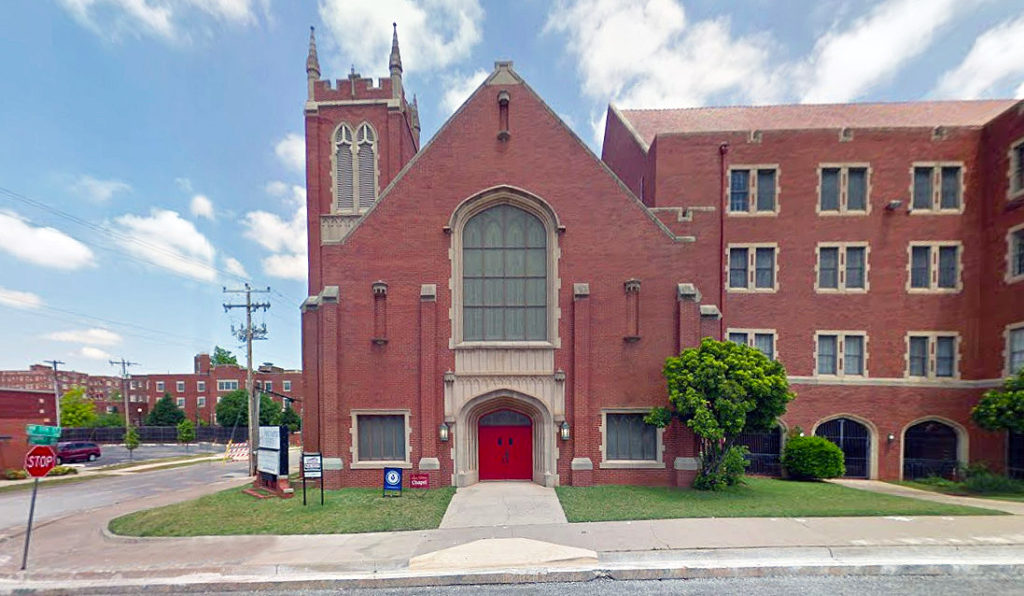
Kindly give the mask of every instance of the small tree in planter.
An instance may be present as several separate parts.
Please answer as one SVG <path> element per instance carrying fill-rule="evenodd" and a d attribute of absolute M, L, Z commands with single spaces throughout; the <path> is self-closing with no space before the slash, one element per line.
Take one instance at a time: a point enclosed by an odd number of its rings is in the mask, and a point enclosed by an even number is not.
<path fill-rule="evenodd" d="M 738 436 L 746 430 L 767 430 L 773 428 L 779 416 L 785 412 L 786 404 L 795 397 L 789 390 L 785 369 L 780 363 L 769 359 L 757 349 L 731 342 L 704 338 L 699 347 L 684 350 L 679 356 L 667 358 L 663 371 L 668 387 L 670 408 L 653 408 L 644 420 L 662 429 L 677 417 L 698 436 L 700 451 L 700 467 L 693 487 L 700 489 L 717 489 L 738 482 L 745 466 L 742 448 L 734 445 Z"/>
<path fill-rule="evenodd" d="M 128 450 L 130 462 L 132 460 L 132 455 L 134 450 L 139 446 L 140 442 L 138 432 L 135 427 L 129 426 L 126 431 L 124 439 L 124 447 Z"/>
<path fill-rule="evenodd" d="M 195 440 L 196 434 L 195 427 L 191 421 L 187 419 L 180 422 L 177 426 L 177 440 L 180 442 L 185 444 L 186 448 L 186 452 L 188 452 L 189 444 Z"/>

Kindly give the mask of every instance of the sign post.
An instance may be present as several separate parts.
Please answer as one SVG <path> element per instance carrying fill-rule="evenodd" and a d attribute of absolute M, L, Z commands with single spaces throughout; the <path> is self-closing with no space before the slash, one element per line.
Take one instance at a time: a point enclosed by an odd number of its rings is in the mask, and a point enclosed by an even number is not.
<path fill-rule="evenodd" d="M 402 480 L 403 470 L 400 468 L 392 468 L 388 467 L 383 469 L 383 487 L 382 496 L 396 496 L 400 497 L 402 493 Z"/>
<path fill-rule="evenodd" d="M 322 454 L 318 452 L 313 453 L 302 453 L 302 471 L 303 493 L 303 505 L 306 505 L 306 478 L 315 479 L 319 479 L 321 496 L 321 505 L 324 505 L 324 492 L 322 472 L 323 471 L 322 460 Z"/>
<path fill-rule="evenodd" d="M 37 491 L 40 477 L 44 477 L 56 464 L 56 456 L 51 447 L 44 445 L 36 445 L 29 450 L 25 457 L 24 469 L 34 480 L 23 555 L 21 570 L 26 569 Z"/>

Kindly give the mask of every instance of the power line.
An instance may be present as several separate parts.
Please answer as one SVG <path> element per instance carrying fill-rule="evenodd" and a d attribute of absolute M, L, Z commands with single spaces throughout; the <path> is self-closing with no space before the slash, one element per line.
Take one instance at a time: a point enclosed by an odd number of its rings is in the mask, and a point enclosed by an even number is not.
<path fill-rule="evenodd" d="M 45 361 L 44 362 L 52 365 L 53 375 L 56 421 L 56 426 L 61 426 L 60 417 L 60 399 L 58 373 L 58 365 L 65 364 L 65 362 L 54 359 Z"/>
<path fill-rule="evenodd" d="M 127 361 L 123 356 L 120 361 L 109 360 L 110 364 L 115 366 L 120 364 L 121 368 L 122 392 L 123 405 L 124 411 L 126 432 L 130 425 L 129 410 L 129 403 L 127 391 L 128 389 L 127 385 L 128 379 L 127 368 L 131 366 L 137 366 L 139 363 Z"/>

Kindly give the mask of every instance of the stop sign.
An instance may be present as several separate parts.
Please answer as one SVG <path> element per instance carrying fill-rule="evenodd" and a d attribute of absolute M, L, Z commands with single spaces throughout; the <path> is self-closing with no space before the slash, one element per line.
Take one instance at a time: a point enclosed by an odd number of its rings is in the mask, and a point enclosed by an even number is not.
<path fill-rule="evenodd" d="M 44 477 L 56 464 L 56 455 L 50 446 L 38 445 L 28 451 L 25 457 L 25 464 L 24 469 L 30 476 L 35 478 Z"/>

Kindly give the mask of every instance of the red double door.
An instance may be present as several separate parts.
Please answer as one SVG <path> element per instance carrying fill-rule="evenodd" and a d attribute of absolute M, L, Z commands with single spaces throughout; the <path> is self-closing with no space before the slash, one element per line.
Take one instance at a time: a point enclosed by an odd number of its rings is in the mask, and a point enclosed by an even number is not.
<path fill-rule="evenodd" d="M 482 418 L 478 427 L 479 455 L 479 480 L 531 480 L 533 467 L 532 444 L 532 425 L 529 418 L 516 412 L 504 410 L 487 415 Z"/>

